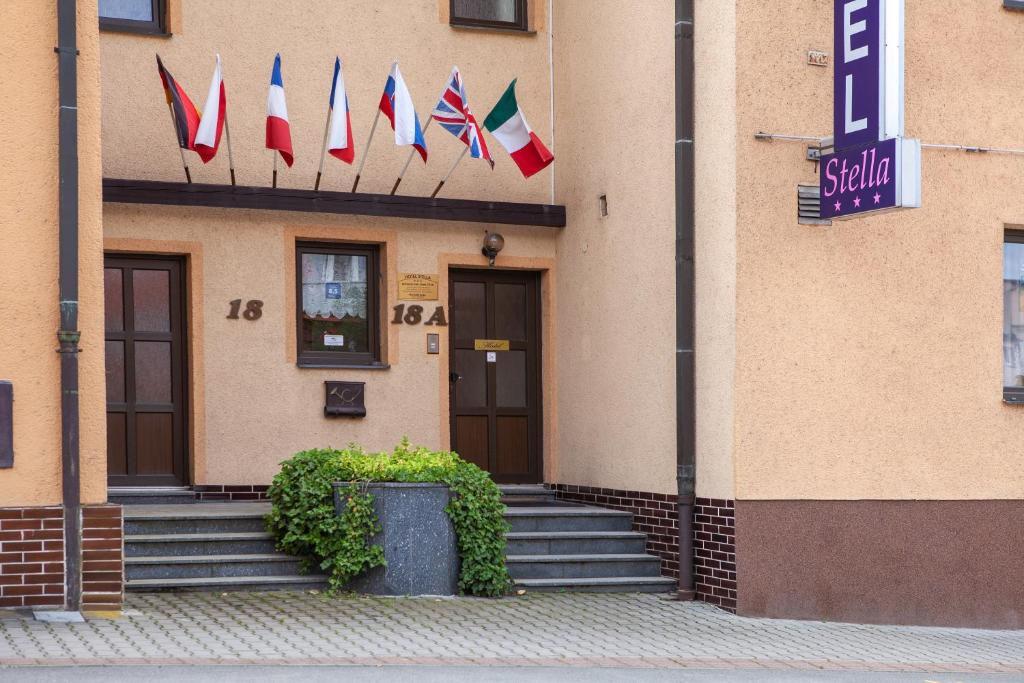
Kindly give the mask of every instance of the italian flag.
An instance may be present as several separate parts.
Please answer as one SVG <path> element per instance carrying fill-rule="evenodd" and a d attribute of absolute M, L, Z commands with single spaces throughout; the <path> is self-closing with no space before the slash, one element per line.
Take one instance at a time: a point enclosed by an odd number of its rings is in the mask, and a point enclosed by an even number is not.
<path fill-rule="evenodd" d="M 531 129 L 518 104 L 515 94 L 516 80 L 513 80 L 495 106 L 485 119 L 484 126 L 509 153 L 525 177 L 529 177 L 548 166 L 555 158 Z"/>

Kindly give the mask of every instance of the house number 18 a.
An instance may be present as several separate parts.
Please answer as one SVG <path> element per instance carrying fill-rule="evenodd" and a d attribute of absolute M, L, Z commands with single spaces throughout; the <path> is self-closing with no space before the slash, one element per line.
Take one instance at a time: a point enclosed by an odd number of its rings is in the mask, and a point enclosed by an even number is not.
<path fill-rule="evenodd" d="M 415 325 L 419 324 L 444 326 L 448 325 L 443 306 L 438 306 L 434 309 L 433 313 L 425 322 L 423 321 L 424 307 L 417 304 L 409 305 L 407 308 L 405 304 L 399 304 L 393 307 L 394 316 L 390 323 L 395 324 L 400 324 Z"/>
<path fill-rule="evenodd" d="M 241 314 L 244 319 L 251 321 L 258 320 L 262 315 L 263 300 L 250 300 L 246 302 L 245 309 Z M 242 300 L 236 299 L 229 302 L 230 308 L 227 319 L 239 319 L 239 313 L 241 308 Z"/>

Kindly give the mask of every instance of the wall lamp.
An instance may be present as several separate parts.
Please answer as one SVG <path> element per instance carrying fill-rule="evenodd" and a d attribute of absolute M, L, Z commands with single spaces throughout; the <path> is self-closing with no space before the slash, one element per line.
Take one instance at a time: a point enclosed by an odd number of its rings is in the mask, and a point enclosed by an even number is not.
<path fill-rule="evenodd" d="M 496 257 L 503 248 L 505 242 L 503 236 L 498 233 L 485 232 L 481 253 L 488 258 L 490 268 L 494 266 Z"/>

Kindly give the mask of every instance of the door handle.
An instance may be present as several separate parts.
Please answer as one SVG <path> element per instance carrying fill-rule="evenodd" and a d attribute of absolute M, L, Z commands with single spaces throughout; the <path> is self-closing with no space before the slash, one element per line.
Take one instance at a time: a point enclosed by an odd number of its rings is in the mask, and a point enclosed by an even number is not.
<path fill-rule="evenodd" d="M 454 383 L 461 379 L 462 377 L 459 373 L 452 371 L 454 372 L 450 372 L 449 378 L 450 382 Z"/>

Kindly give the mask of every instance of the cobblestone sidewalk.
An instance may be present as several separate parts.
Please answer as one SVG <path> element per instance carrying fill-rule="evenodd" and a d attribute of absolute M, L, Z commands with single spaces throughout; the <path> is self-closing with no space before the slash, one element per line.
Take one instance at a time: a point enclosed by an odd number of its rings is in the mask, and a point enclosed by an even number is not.
<path fill-rule="evenodd" d="M 412 664 L 804 669 L 952 673 L 1024 673 L 1024 631 L 1010 631 L 874 626 L 741 618 L 701 603 L 676 603 L 654 595 L 600 594 L 539 594 L 498 600 L 409 598 L 329 597 L 314 593 L 283 592 L 275 593 L 213 593 L 132 595 L 120 619 L 90 618 L 86 623 L 52 624 L 14 615 L 0 617 L 0 666 L 92 664 Z"/>

